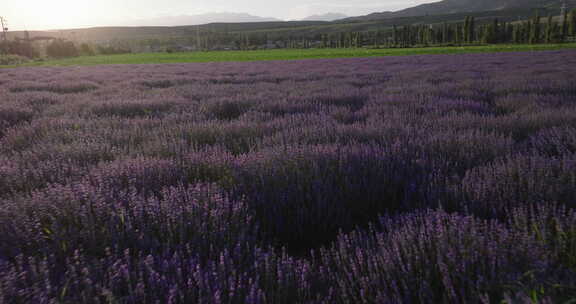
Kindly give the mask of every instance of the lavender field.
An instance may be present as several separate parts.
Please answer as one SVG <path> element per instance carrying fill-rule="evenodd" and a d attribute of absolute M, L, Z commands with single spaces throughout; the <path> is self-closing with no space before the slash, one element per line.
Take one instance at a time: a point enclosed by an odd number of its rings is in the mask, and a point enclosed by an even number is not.
<path fill-rule="evenodd" d="M 0 303 L 503 303 L 565 303 L 576 296 L 576 50 L 541 52 L 422 56 L 265 62 L 0 69 Z"/>

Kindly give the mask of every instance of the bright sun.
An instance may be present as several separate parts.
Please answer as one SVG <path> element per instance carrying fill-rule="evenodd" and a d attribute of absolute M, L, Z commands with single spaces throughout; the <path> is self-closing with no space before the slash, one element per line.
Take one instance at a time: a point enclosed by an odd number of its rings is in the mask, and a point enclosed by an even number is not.
<path fill-rule="evenodd" d="M 43 28 L 64 28 L 74 26 L 88 25 L 106 16 L 105 11 L 103 11 L 102 1 L 57 0 L 47 1 L 44 0 L 40 1 L 34 1 L 32 5 L 29 1 L 20 1 L 15 4 L 14 11 L 18 13 L 18 17 L 19 21 L 25 20 L 26 24 L 13 24 L 13 26 L 23 27 L 32 29 Z"/>

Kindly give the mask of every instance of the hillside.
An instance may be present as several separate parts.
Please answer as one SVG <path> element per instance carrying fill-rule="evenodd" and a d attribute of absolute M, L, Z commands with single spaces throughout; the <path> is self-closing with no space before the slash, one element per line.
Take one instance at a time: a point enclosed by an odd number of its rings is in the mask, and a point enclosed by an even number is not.
<path fill-rule="evenodd" d="M 114 40 L 137 39 L 148 39 L 178 37 L 195 35 L 197 30 L 204 32 L 235 32 L 256 31 L 289 28 L 295 28 L 325 24 L 327 22 L 317 21 L 275 21 L 273 22 L 257 22 L 235 23 L 213 23 L 196 26 L 150 26 L 98 27 L 78 29 L 68 29 L 56 31 L 33 31 L 29 32 L 31 37 L 46 37 L 63 38 L 81 41 L 101 41 Z M 8 33 L 8 39 L 13 39 L 17 36 L 23 38 L 25 34 L 22 30 Z"/>
<path fill-rule="evenodd" d="M 528 9 L 547 8 L 545 9 L 558 8 L 561 6 L 561 0 L 484 0 L 480 1 L 476 0 L 444 0 L 439 2 L 424 4 L 394 12 L 383 12 L 375 13 L 364 16 L 353 17 L 344 19 L 348 21 L 360 21 L 406 17 L 433 15 L 453 14 L 475 12 L 520 9 Z M 576 0 L 568 0 L 570 7 L 576 5 Z"/>
<path fill-rule="evenodd" d="M 325 13 L 327 14 L 315 15 L 309 16 L 301 20 L 304 21 L 334 21 L 347 18 L 349 16 L 339 13 Z"/>
<path fill-rule="evenodd" d="M 149 19 L 145 19 L 132 21 L 128 21 L 126 25 L 131 26 L 175 26 L 198 25 L 213 23 L 236 23 L 259 22 L 272 22 L 281 21 L 280 19 L 256 16 L 245 13 L 226 13 L 211 13 L 192 15 L 168 16 Z"/>

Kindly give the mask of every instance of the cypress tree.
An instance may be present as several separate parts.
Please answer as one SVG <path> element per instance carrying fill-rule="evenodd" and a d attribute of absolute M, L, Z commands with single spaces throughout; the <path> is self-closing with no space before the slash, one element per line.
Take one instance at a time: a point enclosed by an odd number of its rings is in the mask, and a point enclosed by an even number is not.
<path fill-rule="evenodd" d="M 513 24 L 508 22 L 507 23 L 507 42 L 512 42 L 512 40 L 513 32 L 515 28 Z"/>
<path fill-rule="evenodd" d="M 524 34 L 523 32 L 524 37 L 523 42 L 530 42 L 530 40 L 532 36 L 532 21 L 530 20 L 528 21 L 527 21 L 524 27 Z"/>
<path fill-rule="evenodd" d="M 436 30 L 431 26 L 430 25 L 427 29 L 427 40 L 429 44 L 435 44 L 440 43 L 439 38 L 438 40 L 436 36 L 438 31 L 440 30 Z"/>
<path fill-rule="evenodd" d="M 565 41 L 566 37 L 568 34 L 568 13 L 569 12 L 565 11 L 563 16 L 563 19 L 561 31 L 560 39 L 563 43 Z"/>
<path fill-rule="evenodd" d="M 496 17 L 493 21 L 493 30 L 492 37 L 493 43 L 499 43 L 501 39 L 501 32 L 499 26 L 499 21 Z"/>
<path fill-rule="evenodd" d="M 575 36 L 576 34 L 576 9 L 573 9 L 570 15 L 569 22 L 569 35 L 571 36 Z"/>
<path fill-rule="evenodd" d="M 419 28 L 419 44 L 426 44 L 427 40 L 426 39 L 426 34 L 427 30 L 426 29 L 426 25 L 421 25 Z"/>
<path fill-rule="evenodd" d="M 535 20 L 532 20 L 530 23 L 529 39 L 528 39 L 530 44 L 534 44 L 536 39 L 535 40 L 536 35 L 535 34 L 536 30 L 535 29 L 536 27 Z"/>
<path fill-rule="evenodd" d="M 405 25 L 403 28 L 403 33 L 402 37 L 403 43 L 403 47 L 407 47 L 410 46 L 410 27 L 409 25 Z"/>
<path fill-rule="evenodd" d="M 470 39 L 469 40 L 470 26 L 470 18 L 467 16 L 466 16 L 463 29 L 463 41 L 467 43 Z"/>
<path fill-rule="evenodd" d="M 415 31 L 415 43 L 418 44 L 427 45 L 430 39 L 429 38 L 429 26 L 427 25 L 420 25 L 414 29 Z"/>
<path fill-rule="evenodd" d="M 519 25 L 512 25 L 512 42 L 516 44 L 520 43 L 521 41 L 521 26 Z"/>
<path fill-rule="evenodd" d="M 407 47 L 411 45 L 410 33 L 411 29 L 409 25 L 405 25 L 403 29 L 403 41 L 404 47 Z"/>
<path fill-rule="evenodd" d="M 462 32 L 461 25 L 456 23 L 455 28 L 454 42 L 459 45 L 462 43 Z"/>
<path fill-rule="evenodd" d="M 511 33 L 511 29 L 508 23 L 507 22 L 503 22 L 501 26 L 501 32 L 502 30 L 501 38 L 501 42 L 506 43 L 510 42 Z"/>
<path fill-rule="evenodd" d="M 552 42 L 556 43 L 563 42 L 562 34 L 562 30 L 561 26 L 558 22 L 554 22 L 553 24 L 552 31 L 552 38 L 551 36 Z"/>
<path fill-rule="evenodd" d="M 532 27 L 532 31 L 530 39 L 530 43 L 532 44 L 541 42 L 540 41 L 541 28 L 540 21 L 540 16 L 538 11 L 537 14 L 534 18 L 533 24 Z"/>
<path fill-rule="evenodd" d="M 491 25 L 485 25 L 484 27 L 480 27 L 482 28 L 481 31 L 482 36 L 481 37 L 481 41 L 484 43 L 490 43 L 490 34 L 489 32 Z"/>
<path fill-rule="evenodd" d="M 420 25 L 418 29 L 418 44 L 424 45 L 426 40 L 425 38 L 426 34 L 426 32 L 425 25 Z"/>
<path fill-rule="evenodd" d="M 398 30 L 396 25 L 394 25 L 393 28 L 393 41 L 394 47 L 397 47 L 398 45 L 399 39 L 399 35 Z"/>
<path fill-rule="evenodd" d="M 470 43 L 472 43 L 476 41 L 475 32 L 476 32 L 475 25 L 475 19 L 474 17 L 470 17 L 469 24 L 469 31 L 468 38 Z"/>
<path fill-rule="evenodd" d="M 550 43 L 552 42 L 553 28 L 553 20 L 551 15 L 549 15 L 548 18 L 546 27 L 545 38 L 545 43 Z"/>

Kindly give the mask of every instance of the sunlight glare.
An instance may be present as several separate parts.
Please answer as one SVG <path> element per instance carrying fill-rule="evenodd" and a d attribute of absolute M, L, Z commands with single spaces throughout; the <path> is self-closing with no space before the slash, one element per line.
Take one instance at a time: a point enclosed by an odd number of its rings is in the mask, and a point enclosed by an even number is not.
<path fill-rule="evenodd" d="M 106 18 L 105 8 L 110 9 L 110 7 L 102 4 L 110 1 L 86 1 L 64 0 L 54 0 L 50 1 L 33 1 L 33 3 L 21 1 L 16 3 L 18 7 L 13 10 L 19 13 L 19 20 L 26 20 L 26 24 L 13 23 L 13 26 L 29 28 L 38 28 L 38 27 L 55 29 L 81 25 L 90 25 L 96 21 Z"/>

